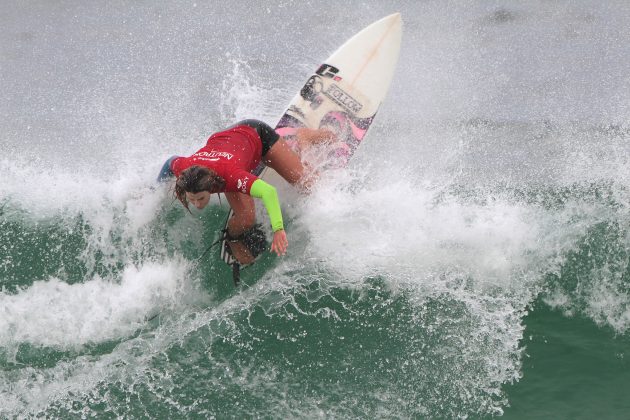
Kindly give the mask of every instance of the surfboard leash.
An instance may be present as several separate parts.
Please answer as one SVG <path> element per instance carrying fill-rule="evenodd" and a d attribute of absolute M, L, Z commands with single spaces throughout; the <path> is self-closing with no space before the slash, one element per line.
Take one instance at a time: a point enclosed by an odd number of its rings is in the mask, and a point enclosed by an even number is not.
<path fill-rule="evenodd" d="M 195 266 L 196 268 L 200 264 L 202 260 L 208 253 L 212 249 L 217 245 L 219 245 L 225 239 L 228 234 L 226 229 L 221 229 L 222 235 L 208 247 L 205 250 L 197 259 Z M 238 287 L 240 283 L 240 273 L 241 265 L 236 260 L 231 264 L 232 270 L 232 276 L 235 287 Z"/>
<path fill-rule="evenodd" d="M 197 260 L 196 264 L 198 265 L 201 261 L 207 254 L 212 248 L 219 244 L 224 240 L 226 232 L 226 228 L 222 230 L 223 235 L 209 246 L 206 249 Z"/>
<path fill-rule="evenodd" d="M 235 262 L 232 263 L 232 276 L 235 288 L 236 287 L 238 287 L 240 283 L 240 268 L 241 268 L 239 263 L 235 261 Z"/>

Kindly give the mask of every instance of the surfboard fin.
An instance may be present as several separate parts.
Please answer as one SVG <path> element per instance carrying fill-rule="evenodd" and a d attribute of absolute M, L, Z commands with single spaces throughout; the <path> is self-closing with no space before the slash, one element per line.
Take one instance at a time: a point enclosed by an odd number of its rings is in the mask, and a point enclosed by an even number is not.
<path fill-rule="evenodd" d="M 240 265 L 237 261 L 232 264 L 232 275 L 235 288 L 236 287 L 238 287 L 240 283 Z"/>

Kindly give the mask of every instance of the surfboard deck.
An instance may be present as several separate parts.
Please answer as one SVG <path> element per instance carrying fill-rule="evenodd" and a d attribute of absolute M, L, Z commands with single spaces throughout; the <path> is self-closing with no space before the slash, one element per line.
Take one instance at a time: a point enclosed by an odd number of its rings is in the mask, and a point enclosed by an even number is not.
<path fill-rule="evenodd" d="M 399 54 L 402 35 L 402 21 L 400 13 L 395 13 L 371 24 L 349 39 L 319 66 L 292 100 L 275 127 L 275 131 L 291 143 L 298 128 L 305 127 L 314 129 L 325 128 L 335 132 L 337 139 L 331 144 L 327 145 L 327 160 L 330 166 L 340 167 L 345 166 L 364 139 L 385 97 L 394 74 Z M 260 164 L 253 173 L 263 180 L 275 186 L 286 182 L 272 169 Z M 221 259 L 234 268 L 237 262 L 229 252 L 227 242 L 221 243 Z M 227 228 L 227 221 L 233 214 L 231 209 L 224 227 Z"/>

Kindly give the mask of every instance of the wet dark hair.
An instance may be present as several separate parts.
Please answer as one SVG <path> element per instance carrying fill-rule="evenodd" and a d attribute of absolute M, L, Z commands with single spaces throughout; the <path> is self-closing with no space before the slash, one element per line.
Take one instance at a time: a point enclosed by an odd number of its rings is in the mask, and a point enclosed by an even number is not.
<path fill-rule="evenodd" d="M 186 209 L 190 211 L 186 196 L 186 192 L 193 193 L 197 193 L 207 191 L 211 193 L 215 193 L 223 191 L 225 184 L 225 180 L 213 171 L 205 167 L 199 166 L 191 166 L 182 172 L 176 180 L 174 194 L 177 199 L 183 204 Z"/>

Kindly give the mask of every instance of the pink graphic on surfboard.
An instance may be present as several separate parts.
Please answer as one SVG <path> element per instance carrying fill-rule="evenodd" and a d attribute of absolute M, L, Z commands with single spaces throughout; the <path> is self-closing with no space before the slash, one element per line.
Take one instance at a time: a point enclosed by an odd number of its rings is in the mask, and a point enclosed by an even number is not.
<path fill-rule="evenodd" d="M 346 166 L 357 148 L 365 136 L 369 127 L 373 120 L 374 116 L 367 118 L 354 118 L 343 111 L 330 111 L 324 115 L 320 122 L 318 129 L 326 129 L 334 133 L 335 139 L 325 146 L 327 150 L 326 167 L 331 168 L 337 168 Z M 286 113 L 280 120 L 275 130 L 279 135 L 284 137 L 290 146 L 300 154 L 304 146 L 299 144 L 296 138 L 296 134 L 299 128 L 306 126 L 295 117 Z M 295 112 L 296 108 L 291 111 Z"/>

